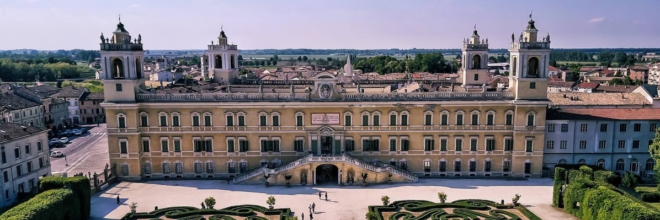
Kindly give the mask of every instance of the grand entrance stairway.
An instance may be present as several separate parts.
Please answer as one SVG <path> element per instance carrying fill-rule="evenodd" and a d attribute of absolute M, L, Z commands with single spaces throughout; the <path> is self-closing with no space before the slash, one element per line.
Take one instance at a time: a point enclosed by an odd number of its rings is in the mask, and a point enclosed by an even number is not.
<path fill-rule="evenodd" d="M 370 163 L 346 154 L 343 154 L 339 156 L 315 156 L 311 154 L 297 159 L 291 162 L 284 164 L 272 169 L 265 165 L 242 174 L 237 175 L 233 180 L 233 184 L 238 184 L 252 178 L 268 174 L 272 175 L 276 175 L 289 170 L 311 163 L 320 163 L 343 162 L 377 173 L 390 173 L 393 175 L 397 175 L 410 182 L 417 182 L 418 178 L 416 175 L 410 172 L 388 164 L 382 163 Z"/>

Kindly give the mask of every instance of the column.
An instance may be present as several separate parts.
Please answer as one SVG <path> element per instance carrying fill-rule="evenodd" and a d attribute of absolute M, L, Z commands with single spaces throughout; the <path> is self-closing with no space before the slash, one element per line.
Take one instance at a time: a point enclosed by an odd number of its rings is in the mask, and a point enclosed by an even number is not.
<path fill-rule="evenodd" d="M 123 60 L 124 68 L 124 77 L 126 78 L 130 78 L 128 77 L 129 75 L 129 66 L 128 68 L 129 63 L 127 62 L 128 58 L 129 57 L 125 57 L 121 60 Z"/>
<path fill-rule="evenodd" d="M 338 173 L 338 185 L 341 185 L 342 181 L 341 177 L 342 179 L 342 170 L 339 170 Z"/>
<path fill-rule="evenodd" d="M 316 175 L 315 170 L 311 170 L 312 175 L 313 183 L 312 185 L 316 185 Z"/>

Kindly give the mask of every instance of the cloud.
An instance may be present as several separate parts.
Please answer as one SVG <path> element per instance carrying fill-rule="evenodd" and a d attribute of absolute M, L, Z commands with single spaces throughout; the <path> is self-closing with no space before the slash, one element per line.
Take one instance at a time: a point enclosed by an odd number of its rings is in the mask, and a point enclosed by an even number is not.
<path fill-rule="evenodd" d="M 594 18 L 589 20 L 588 23 L 599 23 L 605 20 L 605 17 L 601 17 L 599 18 Z"/>

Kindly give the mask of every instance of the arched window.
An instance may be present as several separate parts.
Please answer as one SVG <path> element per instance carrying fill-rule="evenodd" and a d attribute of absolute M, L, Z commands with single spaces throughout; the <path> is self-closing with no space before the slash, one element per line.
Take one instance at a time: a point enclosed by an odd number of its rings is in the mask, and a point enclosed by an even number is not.
<path fill-rule="evenodd" d="M 512 110 L 508 110 L 505 114 L 505 125 L 513 125 L 514 116 L 513 118 L 513 116 L 514 112 Z"/>
<path fill-rule="evenodd" d="M 566 164 L 566 160 L 564 159 L 560 159 L 558 163 L 559 164 Z"/>
<path fill-rule="evenodd" d="M 214 66 L 214 68 L 219 69 L 223 68 L 222 67 L 222 59 L 221 55 L 215 55 Z"/>
<path fill-rule="evenodd" d="M 530 78 L 538 78 L 539 76 L 539 59 L 535 57 L 533 57 L 529 59 L 528 64 L 528 68 L 527 77 Z"/>
<path fill-rule="evenodd" d="M 516 76 L 517 72 L 517 57 L 513 57 L 512 70 L 512 76 Z"/>
<path fill-rule="evenodd" d="M 440 125 L 441 125 L 445 126 L 449 124 L 448 122 L 449 120 L 449 111 L 445 110 L 441 111 Z"/>
<path fill-rule="evenodd" d="M 495 117 L 496 112 L 493 110 L 491 110 L 487 112 L 487 123 L 485 124 L 490 125 L 494 125 L 495 120 L 494 116 Z"/>
<path fill-rule="evenodd" d="M 135 62 L 136 74 L 136 78 L 142 78 L 142 66 L 140 62 L 139 58 L 136 58 Z"/>
<path fill-rule="evenodd" d="M 476 172 L 477 170 L 477 163 L 476 159 L 472 158 L 469 160 L 468 169 L 469 167 L 469 172 Z"/>
<path fill-rule="evenodd" d="M 193 112 L 192 115 L 192 126 L 198 127 L 199 125 L 200 127 L 200 114 L 196 112 Z"/>
<path fill-rule="evenodd" d="M 165 174 L 170 174 L 171 170 L 171 166 L 169 161 L 164 161 L 162 164 L 162 173 Z"/>
<path fill-rule="evenodd" d="M 523 169 L 524 174 L 531 174 L 531 161 L 525 161 L 524 164 L 524 171 Z"/>
<path fill-rule="evenodd" d="M 210 112 L 206 112 L 203 114 L 204 122 L 204 126 L 212 126 L 212 114 Z"/>
<path fill-rule="evenodd" d="M 615 172 L 616 171 L 623 171 L 624 169 L 625 163 L 623 159 L 618 159 L 616 162 Z"/>
<path fill-rule="evenodd" d="M 464 125 L 464 111 L 463 111 L 460 110 L 456 112 L 456 123 L 454 124 L 461 126 L 459 125 Z"/>
<path fill-rule="evenodd" d="M 427 111 L 423 114 L 425 115 L 424 124 L 428 126 L 433 125 L 432 120 L 433 122 L 433 112 L 431 111 Z"/>
<path fill-rule="evenodd" d="M 646 170 L 648 171 L 653 170 L 655 164 L 655 160 L 652 158 L 648 158 L 646 162 L 645 169 Z"/>
<path fill-rule="evenodd" d="M 196 161 L 194 161 L 194 172 L 197 174 L 201 174 L 203 170 L 202 166 L 202 162 L 198 160 Z"/>
<path fill-rule="evenodd" d="M 215 173 L 214 172 L 215 166 L 213 161 L 209 160 L 207 161 L 206 162 L 206 173 L 211 174 Z"/>
<path fill-rule="evenodd" d="M 601 158 L 601 159 L 598 160 L 596 165 L 601 168 L 604 168 L 605 166 L 605 160 Z"/>
<path fill-rule="evenodd" d="M 479 120 L 480 112 L 477 110 L 475 110 L 471 112 L 471 125 L 479 125 Z"/>
<path fill-rule="evenodd" d="M 481 56 L 479 55 L 474 55 L 472 61 L 472 69 L 480 69 L 481 65 Z"/>
<path fill-rule="evenodd" d="M 231 64 L 230 62 L 230 66 L 233 70 L 235 67 L 235 59 L 234 55 L 231 55 L 230 60 Z"/>
<path fill-rule="evenodd" d="M 535 112 L 528 112 L 527 115 L 527 121 L 526 126 L 535 126 Z"/>
<path fill-rule="evenodd" d="M 118 127 L 119 128 L 126 128 L 126 115 L 120 113 L 120 114 L 117 115 Z"/>
<path fill-rule="evenodd" d="M 454 162 L 454 172 L 461 172 L 462 162 L 460 158 L 457 158 Z"/>
<path fill-rule="evenodd" d="M 639 171 L 638 170 L 639 163 L 637 159 L 632 159 L 630 166 L 630 171 L 635 172 Z"/>
<path fill-rule="evenodd" d="M 143 164 L 143 174 L 151 174 L 152 172 L 152 168 L 151 161 L 145 161 Z"/>
<path fill-rule="evenodd" d="M 112 72 L 113 78 L 125 78 L 124 72 L 123 61 L 119 58 L 114 58 L 112 62 Z"/>
<path fill-rule="evenodd" d="M 377 111 L 376 111 L 372 113 L 372 126 L 380 126 L 380 119 L 381 113 Z"/>
<path fill-rule="evenodd" d="M 174 166 L 176 175 L 177 174 L 183 174 L 183 163 L 180 161 L 175 161 Z"/>
<path fill-rule="evenodd" d="M 430 172 L 431 168 L 431 159 L 428 159 L 428 158 L 423 161 L 423 166 L 424 172 Z"/>
<path fill-rule="evenodd" d="M 400 123 L 401 126 L 408 126 L 409 124 L 409 112 L 407 111 L 402 111 L 400 115 L 401 118 Z"/>
<path fill-rule="evenodd" d="M 397 112 L 395 111 L 391 111 L 389 114 L 389 126 L 396 126 L 397 124 Z"/>
<path fill-rule="evenodd" d="M 585 159 L 581 159 L 577 161 L 579 162 L 577 164 L 581 165 L 585 165 L 586 164 L 586 160 Z"/>

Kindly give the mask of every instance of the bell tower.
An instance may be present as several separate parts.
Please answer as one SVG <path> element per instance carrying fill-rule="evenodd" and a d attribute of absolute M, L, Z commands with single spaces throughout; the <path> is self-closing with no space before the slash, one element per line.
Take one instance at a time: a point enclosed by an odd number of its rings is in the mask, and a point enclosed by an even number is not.
<path fill-rule="evenodd" d="M 208 49 L 206 53 L 208 58 L 208 64 L 209 76 L 213 77 L 213 81 L 225 84 L 231 83 L 235 79 L 238 77 L 238 54 L 237 45 L 228 44 L 228 39 L 222 27 L 218 40 L 217 44 L 211 43 L 211 45 L 208 45 Z"/>
<path fill-rule="evenodd" d="M 125 28 L 120 19 L 116 29 L 112 34 L 111 39 L 105 38 L 102 32 L 101 37 L 100 50 L 102 73 L 99 77 L 103 81 L 104 87 L 104 96 L 106 101 L 111 102 L 135 102 L 135 97 L 140 85 L 144 82 L 143 69 L 143 60 L 144 52 L 140 34 L 137 38 L 133 38 Z"/>
<path fill-rule="evenodd" d="M 511 36 L 511 42 L 509 50 L 510 56 L 510 65 L 509 82 L 510 90 L 515 91 L 515 99 L 532 100 L 536 100 L 547 99 L 547 92 L 550 52 L 551 52 L 550 43 L 550 38 L 549 34 L 541 39 L 537 39 L 537 35 L 538 31 L 535 26 L 535 22 L 530 13 L 528 24 L 524 31 L 520 35 L 516 41 L 514 33 Z"/>
<path fill-rule="evenodd" d="M 488 69 L 487 63 L 488 57 L 488 40 L 480 39 L 475 24 L 475 28 L 470 38 L 463 40 L 462 55 L 462 83 L 464 86 L 469 85 L 476 85 L 480 86 L 488 81 L 487 77 Z"/>

